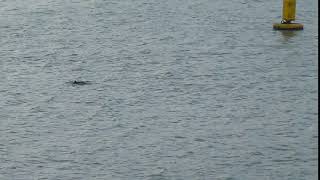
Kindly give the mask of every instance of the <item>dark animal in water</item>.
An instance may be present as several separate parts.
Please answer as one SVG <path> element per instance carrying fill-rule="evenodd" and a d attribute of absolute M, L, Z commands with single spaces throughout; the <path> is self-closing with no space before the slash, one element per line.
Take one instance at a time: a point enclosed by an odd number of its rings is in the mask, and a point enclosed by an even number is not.
<path fill-rule="evenodd" d="M 73 81 L 72 84 L 75 85 L 86 85 L 90 83 L 87 81 Z"/>

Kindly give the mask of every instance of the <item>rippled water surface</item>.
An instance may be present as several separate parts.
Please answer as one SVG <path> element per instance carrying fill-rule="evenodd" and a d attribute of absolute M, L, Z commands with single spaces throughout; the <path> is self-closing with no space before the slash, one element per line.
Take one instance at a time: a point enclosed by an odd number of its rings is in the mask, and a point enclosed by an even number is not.
<path fill-rule="evenodd" d="M 0 0 L 0 180 L 69 180 L 73 179 L 90 180 L 242 180 L 306 180 L 317 179 L 318 155 L 317 103 L 318 81 L 318 19 L 317 0 L 297 1 L 297 20 L 305 25 L 305 30 L 296 32 L 281 32 L 272 30 L 272 24 L 281 20 L 281 0 L 65 0 Z"/>

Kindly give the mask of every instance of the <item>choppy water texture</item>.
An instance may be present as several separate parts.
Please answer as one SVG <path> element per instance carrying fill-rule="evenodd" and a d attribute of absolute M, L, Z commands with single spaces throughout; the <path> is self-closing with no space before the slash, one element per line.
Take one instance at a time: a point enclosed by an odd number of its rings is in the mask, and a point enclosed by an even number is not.
<path fill-rule="evenodd" d="M 82 180 L 223 180 L 309 180 L 317 178 L 318 154 L 317 112 L 318 90 L 318 52 L 317 1 L 312 0 L 298 1 L 297 20 L 305 25 L 305 30 L 297 32 L 281 32 L 272 30 L 272 23 L 280 22 L 282 1 L 278 0 L 64 0 L 0 0 L 0 180 L 69 180 L 73 179 Z M 74 81 L 86 83 L 75 85 Z"/>

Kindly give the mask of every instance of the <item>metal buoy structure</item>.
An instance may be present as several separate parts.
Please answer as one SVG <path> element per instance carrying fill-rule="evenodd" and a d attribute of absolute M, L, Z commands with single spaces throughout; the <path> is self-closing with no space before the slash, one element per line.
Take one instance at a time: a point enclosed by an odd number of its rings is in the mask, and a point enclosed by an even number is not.
<path fill-rule="evenodd" d="M 303 30 L 303 25 L 298 23 L 292 23 L 296 18 L 296 0 L 283 0 L 282 18 L 282 19 L 281 23 L 277 23 L 273 24 L 273 28 L 276 30 Z"/>

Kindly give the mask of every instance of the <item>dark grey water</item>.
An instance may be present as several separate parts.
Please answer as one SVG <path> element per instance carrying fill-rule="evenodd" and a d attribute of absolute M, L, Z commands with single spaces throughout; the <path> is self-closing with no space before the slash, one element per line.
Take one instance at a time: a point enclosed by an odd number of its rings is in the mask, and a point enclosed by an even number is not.
<path fill-rule="evenodd" d="M 280 22 L 282 1 L 278 0 L 265 1 L 260 0 L 68 0 L 0 0 L 0 180 L 36 180 L 40 179 L 59 180 L 81 179 L 86 180 L 161 180 L 275 180 L 309 180 L 317 178 L 318 156 L 317 101 L 318 81 L 318 17 L 317 2 L 313 0 L 298 1 L 297 20 L 305 25 L 305 30 L 297 32 L 281 32 L 272 30 L 272 23 Z M 86 81 L 86 84 L 73 84 L 72 81 Z"/>

